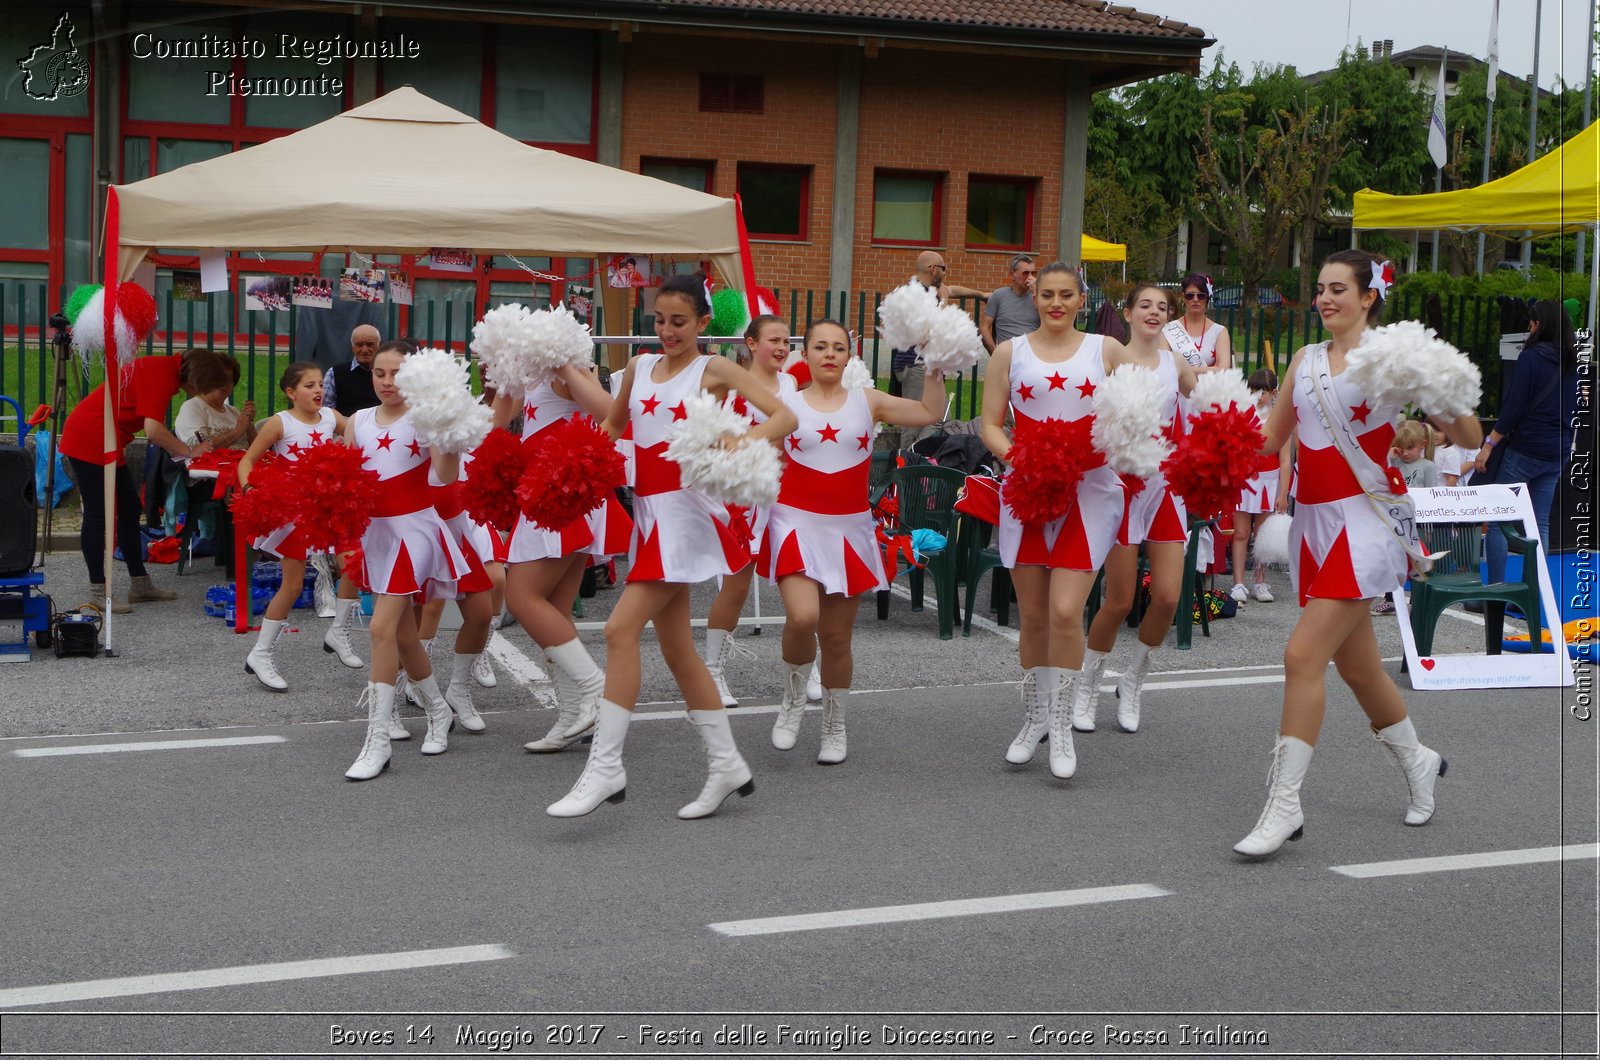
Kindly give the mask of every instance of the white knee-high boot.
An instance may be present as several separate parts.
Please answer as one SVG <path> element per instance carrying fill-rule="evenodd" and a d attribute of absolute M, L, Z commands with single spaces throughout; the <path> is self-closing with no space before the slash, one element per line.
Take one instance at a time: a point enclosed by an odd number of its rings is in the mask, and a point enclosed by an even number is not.
<path fill-rule="evenodd" d="M 419 694 L 428 724 L 423 743 L 420 749 L 422 754 L 431 756 L 445 753 L 448 748 L 448 734 L 455 726 L 455 717 L 448 703 L 440 692 L 434 677 L 431 673 L 427 678 L 419 680 L 412 678 L 409 686 Z"/>
<path fill-rule="evenodd" d="M 395 686 L 388 684 L 369 683 L 363 696 L 369 714 L 364 743 L 360 754 L 345 775 L 348 780 L 359 781 L 373 779 L 389 767 L 391 755 L 389 731 L 395 698 Z"/>
<path fill-rule="evenodd" d="M 1050 701 L 1053 691 L 1059 684 L 1059 671 L 1053 667 L 1035 667 L 1025 669 L 1021 685 L 1021 696 L 1024 713 L 1022 728 L 1007 750 L 1006 759 L 1009 763 L 1020 765 L 1031 761 L 1040 742 L 1046 738 L 1050 723 Z"/>
<path fill-rule="evenodd" d="M 546 808 L 549 816 L 565 818 L 583 816 L 593 811 L 603 802 L 624 802 L 627 779 L 622 762 L 622 752 L 632 712 L 606 700 L 600 699 L 595 734 L 584 770 L 575 785 L 565 797 Z"/>
<path fill-rule="evenodd" d="M 1090 649 L 1086 649 L 1079 679 L 1076 683 L 1072 700 L 1072 727 L 1080 732 L 1091 733 L 1095 731 L 1100 679 L 1107 660 L 1107 653 Z"/>
<path fill-rule="evenodd" d="M 1153 655 L 1158 648 L 1136 641 L 1128 667 L 1119 678 L 1117 688 L 1118 705 L 1117 714 L 1118 725 L 1125 733 L 1137 733 L 1140 723 L 1142 686 L 1149 671 Z"/>
<path fill-rule="evenodd" d="M 263 618 L 257 641 L 245 660 L 245 670 L 256 677 L 261 684 L 273 692 L 284 692 L 289 684 L 279 673 L 272 658 L 272 651 L 285 623 L 281 620 L 273 620 Z"/>
<path fill-rule="evenodd" d="M 1075 698 L 1075 686 L 1081 679 L 1081 671 L 1057 668 L 1056 672 L 1059 676 L 1056 687 L 1050 695 L 1048 708 L 1050 767 L 1052 774 L 1059 779 L 1069 779 L 1076 773 L 1077 763 L 1071 720 Z"/>
<path fill-rule="evenodd" d="M 1275 745 L 1268 780 L 1268 799 L 1255 828 L 1232 849 L 1248 857 L 1261 857 L 1274 853 L 1287 841 L 1299 839 L 1303 833 L 1304 818 L 1299 795 L 1314 748 L 1298 738 L 1279 735 Z"/>
<path fill-rule="evenodd" d="M 679 818 L 687 820 L 705 817 L 715 813 L 727 796 L 736 792 L 742 797 L 752 794 L 754 787 L 751 771 L 736 747 L 725 708 L 714 710 L 691 710 L 687 712 L 690 720 L 696 726 L 703 742 L 707 760 L 708 776 L 698 797 L 678 811 Z"/>
<path fill-rule="evenodd" d="M 452 675 L 445 692 L 445 700 L 465 731 L 472 733 L 480 733 L 486 730 L 486 723 L 476 709 L 471 696 L 470 675 L 478 655 L 456 653 L 453 658 Z"/>
<path fill-rule="evenodd" d="M 724 708 L 738 707 L 739 703 L 738 699 L 732 695 L 725 677 L 725 654 L 731 646 L 734 631 L 707 626 L 704 647 L 704 660 L 716 686 Z"/>
<path fill-rule="evenodd" d="M 1449 763 L 1437 752 L 1421 744 L 1409 718 L 1380 730 L 1374 729 L 1374 736 L 1397 761 L 1405 777 L 1409 794 L 1409 804 L 1403 823 L 1409 826 L 1420 826 L 1429 823 L 1435 811 L 1434 789 L 1437 778 L 1445 775 Z"/>
<path fill-rule="evenodd" d="M 552 668 L 561 670 L 575 692 L 573 707 L 576 713 L 572 721 L 560 735 L 570 740 L 579 738 L 596 725 L 600 698 L 604 689 L 604 675 L 594 662 L 580 640 L 576 638 L 568 642 L 545 649 Z"/>
<path fill-rule="evenodd" d="M 825 688 L 822 707 L 821 742 L 817 760 L 819 764 L 838 764 L 843 762 L 847 755 L 847 737 L 845 723 L 844 697 L 849 694 L 848 688 Z"/>
<path fill-rule="evenodd" d="M 549 731 L 542 738 L 524 744 L 524 749 L 531 753 L 552 753 L 573 745 L 580 737 L 568 738 L 562 734 L 575 725 L 578 717 L 579 701 L 582 697 L 581 689 L 550 656 L 547 650 L 545 656 L 553 691 L 557 702 L 558 713 Z"/>
<path fill-rule="evenodd" d="M 359 669 L 365 665 L 362 659 L 355 653 L 351 644 L 349 630 L 353 620 L 354 609 L 359 601 L 353 600 L 335 599 L 333 606 L 333 617 L 323 639 L 323 650 L 327 653 L 336 655 L 340 662 L 347 667 Z"/>
<path fill-rule="evenodd" d="M 799 728 L 807 706 L 806 687 L 807 664 L 792 664 L 786 662 L 785 691 L 771 735 L 771 742 L 775 749 L 790 750 L 797 744 Z"/>

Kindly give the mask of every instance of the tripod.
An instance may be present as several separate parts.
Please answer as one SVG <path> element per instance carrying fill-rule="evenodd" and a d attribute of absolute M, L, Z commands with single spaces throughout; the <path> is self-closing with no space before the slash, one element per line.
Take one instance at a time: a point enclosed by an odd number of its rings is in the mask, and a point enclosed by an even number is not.
<path fill-rule="evenodd" d="M 56 479 L 61 428 L 65 413 L 67 368 L 72 358 L 72 335 L 70 322 L 64 314 L 58 312 L 50 317 L 49 324 L 53 329 L 54 371 L 52 397 L 49 405 L 51 418 L 45 495 L 42 499 L 45 507 L 42 536 L 36 568 L 42 571 L 45 557 L 50 545 L 56 496 Z"/>

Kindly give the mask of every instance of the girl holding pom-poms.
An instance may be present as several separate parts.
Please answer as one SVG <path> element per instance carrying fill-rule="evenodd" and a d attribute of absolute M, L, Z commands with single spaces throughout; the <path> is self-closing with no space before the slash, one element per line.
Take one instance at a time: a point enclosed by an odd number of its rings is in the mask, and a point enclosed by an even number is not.
<path fill-rule="evenodd" d="M 690 622 L 690 585 L 714 576 L 732 574 L 749 562 L 748 540 L 741 536 L 727 507 L 698 490 L 683 485 L 678 464 L 665 457 L 675 421 L 686 414 L 686 403 L 704 393 L 721 402 L 734 390 L 769 418 L 740 439 L 723 437 L 721 447 L 776 444 L 795 429 L 795 415 L 732 361 L 699 353 L 698 340 L 710 322 L 710 301 L 702 274 L 668 278 L 655 297 L 655 330 L 662 352 L 637 356 L 629 366 L 605 430 L 615 439 L 630 425 L 636 450 L 635 520 L 627 584 L 606 625 L 607 667 L 595 733 L 586 767 L 571 792 L 546 810 L 553 817 L 586 815 L 605 801 L 621 801 L 627 788 L 621 753 L 640 685 L 640 639 L 647 622 L 654 625 L 665 660 L 687 702 L 689 718 L 700 732 L 707 756 L 708 777 L 699 797 L 678 811 L 680 819 L 698 818 L 714 813 L 729 794 L 754 790 L 750 770 L 737 748 L 715 684 L 695 648 Z"/>
<path fill-rule="evenodd" d="M 1048 733 L 1051 773 L 1064 780 L 1077 771 L 1070 721 L 1073 691 L 1086 649 L 1081 615 L 1098 570 L 1118 537 L 1124 510 L 1124 484 L 1089 441 L 1093 394 L 1106 377 L 1106 355 L 1121 355 L 1125 348 L 1113 339 L 1078 332 L 1073 323 L 1086 298 L 1077 272 L 1063 262 L 1052 262 L 1037 274 L 1035 297 L 1042 324 L 1037 331 L 1001 344 L 993 353 L 984 397 L 981 432 L 988 449 L 1012 465 L 1002 488 L 998 541 L 1003 563 L 1011 570 L 1019 606 L 1024 724 L 1005 755 L 1012 764 L 1027 763 Z M 1068 486 L 1045 479 L 1046 489 L 1032 488 L 1044 473 L 1070 466 L 1077 479 Z M 1008 407 L 1015 419 L 1015 443 L 1003 426 Z M 1035 493 L 1059 507 L 1038 503 Z"/>
<path fill-rule="evenodd" d="M 1157 473 L 1131 482 L 1122 534 L 1105 561 L 1104 597 L 1087 634 L 1087 645 L 1072 704 L 1072 727 L 1081 732 L 1094 732 L 1101 673 L 1124 619 L 1131 609 L 1137 581 L 1139 547 L 1143 544 L 1150 570 L 1150 597 L 1130 660 L 1119 679 L 1117 690 L 1117 722 L 1123 732 L 1136 732 L 1140 724 L 1142 686 L 1155 651 L 1162 643 L 1175 614 L 1184 571 L 1187 515 L 1182 498 L 1168 488 L 1164 475 Z M 1123 309 L 1130 333 L 1125 350 L 1105 353 L 1106 369 L 1112 373 L 1125 364 L 1153 370 L 1159 383 L 1160 423 L 1164 436 L 1172 438 L 1182 431 L 1178 402 L 1194 388 L 1196 369 L 1161 342 L 1170 307 L 1166 293 L 1152 284 L 1140 284 L 1130 292 Z"/>
<path fill-rule="evenodd" d="M 613 494 L 597 507 L 557 530 L 543 528 L 525 514 L 518 515 L 508 545 L 506 602 L 517 621 L 544 650 L 558 701 L 558 716 L 546 735 L 523 746 L 531 753 L 562 751 L 594 728 L 605 677 L 579 638 L 570 613 L 589 563 L 625 552 L 632 524 Z M 588 366 L 566 365 L 553 376 L 521 395 L 509 394 L 496 398 L 496 423 L 503 426 L 520 410 L 524 447 L 538 445 L 552 428 L 588 416 L 602 421 L 611 413 L 613 401 Z"/>
<path fill-rule="evenodd" d="M 340 440 L 346 428 L 346 418 L 331 408 L 323 407 L 323 371 L 313 362 L 297 362 L 287 366 L 279 380 L 290 407 L 265 421 L 238 467 L 240 487 L 247 489 L 253 468 L 270 451 L 276 459 L 293 462 L 314 446 Z M 276 668 L 271 652 L 303 583 L 310 551 L 304 532 L 291 523 L 254 542 L 254 547 L 280 559 L 282 568 L 282 583 L 264 613 L 258 639 L 246 659 L 245 669 L 271 691 L 285 691 L 289 685 Z M 349 628 L 358 593 L 353 579 L 347 577 L 341 582 L 335 605 L 335 615 L 323 639 L 324 652 L 336 655 L 344 665 L 359 669 L 363 664 L 350 645 Z"/>
<path fill-rule="evenodd" d="M 940 369 L 930 366 L 921 403 L 864 388 L 846 388 L 841 378 L 853 355 L 847 328 L 833 320 L 818 320 L 807 328 L 804 347 L 812 384 L 805 390 L 783 395 L 799 424 L 786 441 L 787 463 L 776 502 L 772 507 L 761 559 L 762 571 L 778 583 L 786 611 L 781 650 L 786 671 L 784 696 L 771 736 L 775 749 L 793 749 L 807 704 L 806 684 L 820 638 L 823 694 L 821 745 L 817 761 L 824 765 L 844 762 L 847 750 L 843 699 L 853 677 L 852 632 L 862 593 L 889 588 L 868 495 L 873 436 L 878 423 L 921 429 L 942 418 L 946 399 Z"/>
<path fill-rule="evenodd" d="M 1404 484 L 1388 477 L 1384 465 L 1399 407 L 1364 391 L 1354 378 L 1355 353 L 1381 315 L 1388 276 L 1371 255 L 1355 249 L 1331 254 L 1318 274 L 1316 304 L 1331 340 L 1299 349 L 1285 374 L 1286 401 L 1281 393 L 1268 419 L 1262 453 L 1276 452 L 1298 431 L 1297 492 L 1290 537 L 1291 573 L 1303 610 L 1285 650 L 1284 702 L 1268 780 L 1268 800 L 1254 829 L 1233 848 L 1246 857 L 1263 857 L 1302 835 L 1304 819 L 1299 794 L 1325 714 L 1325 671 L 1331 661 L 1366 715 L 1376 737 L 1401 765 L 1410 799 L 1404 823 L 1423 826 L 1433 816 L 1435 779 L 1445 773 L 1446 760 L 1419 741 L 1400 692 L 1382 664 L 1367 601 L 1398 588 L 1413 562 L 1425 569 Z M 1454 443 L 1477 446 L 1482 428 L 1470 411 L 1436 423 Z"/>
<path fill-rule="evenodd" d="M 368 729 L 361 753 L 345 775 L 350 780 L 371 780 L 389 766 L 397 674 L 403 664 L 409 682 L 419 693 L 429 722 L 421 753 L 432 756 L 446 752 L 453 716 L 434 679 L 429 659 L 419 640 L 413 604 L 455 596 L 457 582 L 470 568 L 455 539 L 434 507 L 434 487 L 456 481 L 460 456 L 423 443 L 398 382 L 409 344 L 392 341 L 381 346 L 372 363 L 373 386 L 381 404 L 355 413 L 346 424 L 344 440 L 362 451 L 366 467 L 379 473 L 379 497 L 361 543 L 367 583 L 376 597 L 369 629 L 371 648 L 371 677 L 365 696 L 368 707 Z"/>

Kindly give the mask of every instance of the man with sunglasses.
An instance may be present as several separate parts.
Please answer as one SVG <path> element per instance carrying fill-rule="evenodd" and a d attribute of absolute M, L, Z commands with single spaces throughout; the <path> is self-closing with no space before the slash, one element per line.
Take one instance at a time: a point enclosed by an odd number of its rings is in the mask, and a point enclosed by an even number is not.
<path fill-rule="evenodd" d="M 989 297 L 979 321 L 983 344 L 987 352 L 992 354 L 996 346 L 1013 338 L 1038 330 L 1040 323 L 1039 313 L 1034 303 L 1034 280 L 1037 270 L 1035 259 L 1029 254 L 1017 254 L 1011 259 L 1008 285 L 995 290 Z"/>
<path fill-rule="evenodd" d="M 942 305 L 956 299 L 968 298 L 988 299 L 986 294 L 969 288 L 946 284 L 947 266 L 942 256 L 934 251 L 923 251 L 917 258 L 917 270 L 910 280 L 934 292 Z M 916 348 L 891 351 L 891 394 L 898 394 L 914 401 L 921 401 L 924 391 L 924 368 Z M 941 424 L 935 424 L 926 428 L 902 430 L 900 444 L 902 448 L 909 447 L 922 438 L 941 432 Z"/>

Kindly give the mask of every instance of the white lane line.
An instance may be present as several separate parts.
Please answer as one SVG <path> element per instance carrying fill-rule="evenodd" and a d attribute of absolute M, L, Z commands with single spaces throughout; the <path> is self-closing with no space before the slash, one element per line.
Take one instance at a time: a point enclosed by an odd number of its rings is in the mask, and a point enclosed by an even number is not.
<path fill-rule="evenodd" d="M 889 906 L 715 923 L 708 925 L 711 930 L 726 936 L 747 936 L 947 918 L 1027 910 L 1057 908 L 1165 896 L 1172 892 L 1149 884 L 1136 884 L 1071 890 L 995 896 L 982 898 Z"/>
<path fill-rule="evenodd" d="M 1600 858 L 1600 844 L 1571 845 L 1486 852 L 1481 853 L 1332 866 L 1331 871 L 1355 878 L 1368 878 L 1560 861 Z"/>
<path fill-rule="evenodd" d="M 137 751 L 178 750 L 194 748 L 225 747 L 248 745 L 274 744 L 287 742 L 285 737 L 274 735 L 154 741 L 27 748 L 13 750 L 13 755 L 20 757 L 37 757 L 96 754 Z"/>
<path fill-rule="evenodd" d="M 547 674 L 526 654 L 500 632 L 494 631 L 485 649 L 498 664 L 515 680 L 532 694 L 540 706 L 551 710 L 558 706 Z"/>
<path fill-rule="evenodd" d="M 1018 630 L 1000 625 L 982 615 L 974 614 L 972 618 L 972 625 L 1001 637 L 1015 644 L 1019 643 L 1020 634 Z M 911 597 L 910 589 L 896 581 L 891 581 L 889 591 L 898 598 L 909 601 Z M 937 604 L 932 586 L 928 584 L 925 600 L 933 600 L 935 619 Z M 958 620 L 957 627 L 961 624 Z"/>
<path fill-rule="evenodd" d="M 1178 680 L 1166 681 L 1157 679 L 1166 675 L 1156 671 L 1142 686 L 1142 691 L 1203 687 L 1280 684 L 1284 682 L 1284 674 L 1242 676 L 1238 677 L 1218 677 L 1190 680 Z M 1118 686 L 1115 681 L 1099 685 L 1101 691 L 1112 691 Z"/>
<path fill-rule="evenodd" d="M 218 968 L 196 971 L 62 983 L 0 990 L 0 1008 L 46 1005 L 85 1000 L 213 988 L 269 982 L 383 972 L 417 968 L 501 960 L 515 956 L 511 950 L 498 944 L 411 951 Z"/>

